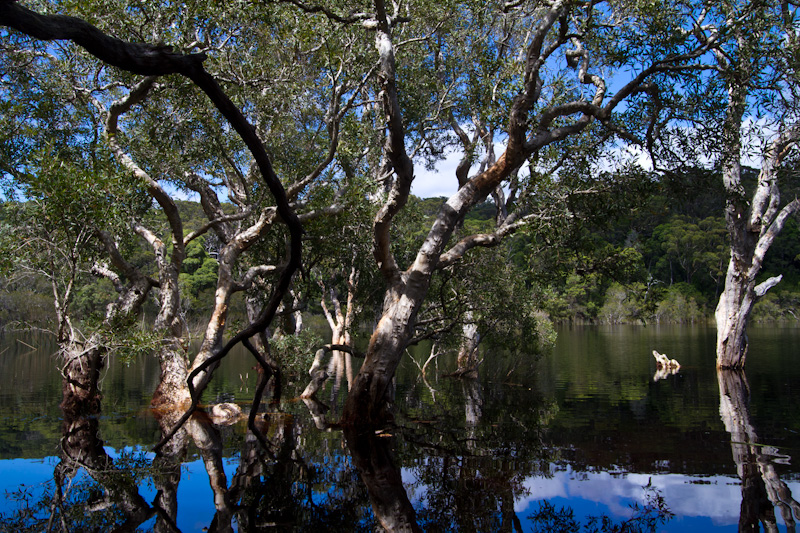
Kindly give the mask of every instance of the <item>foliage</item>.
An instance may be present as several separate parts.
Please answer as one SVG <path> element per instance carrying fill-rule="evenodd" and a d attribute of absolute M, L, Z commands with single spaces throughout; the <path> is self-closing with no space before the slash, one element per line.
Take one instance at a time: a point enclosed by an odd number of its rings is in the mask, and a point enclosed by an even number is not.
<path fill-rule="evenodd" d="M 183 262 L 183 270 L 178 277 L 181 286 L 182 302 L 185 311 L 189 311 L 192 316 L 202 317 L 212 309 L 214 291 L 217 285 L 218 271 L 218 262 L 209 255 L 201 239 L 194 239 L 186 248 L 186 256 Z"/>
<path fill-rule="evenodd" d="M 696 298 L 698 294 L 695 288 L 685 283 L 679 283 L 670 287 L 665 292 L 665 296 L 659 303 L 653 318 L 656 322 L 677 323 L 694 323 L 703 320 L 705 315 Z"/>
<path fill-rule="evenodd" d="M 606 515 L 600 516 L 588 516 L 585 523 L 576 520 L 573 509 L 565 507 L 557 508 L 548 501 L 540 502 L 538 511 L 528 518 L 535 523 L 535 531 L 546 533 L 565 533 L 569 532 L 602 533 L 657 533 L 659 527 L 667 523 L 674 515 L 667 506 L 663 496 L 659 490 L 648 484 L 644 488 L 644 504 L 635 503 L 631 505 L 631 517 L 617 521 Z"/>
<path fill-rule="evenodd" d="M 271 350 L 279 362 L 284 373 L 288 377 L 295 378 L 305 375 L 308 371 L 314 358 L 314 352 L 325 343 L 315 332 L 309 329 L 305 329 L 295 335 L 286 335 L 275 338 L 271 341 Z"/>

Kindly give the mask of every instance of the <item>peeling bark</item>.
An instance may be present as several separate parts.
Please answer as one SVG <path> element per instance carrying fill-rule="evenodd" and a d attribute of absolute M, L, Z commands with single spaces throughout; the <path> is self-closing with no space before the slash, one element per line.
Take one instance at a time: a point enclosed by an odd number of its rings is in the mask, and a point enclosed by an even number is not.
<path fill-rule="evenodd" d="M 60 406 L 64 412 L 76 417 L 82 414 L 99 413 L 101 402 L 101 395 L 98 385 L 100 373 L 105 364 L 105 356 L 106 350 L 99 342 L 99 338 L 93 337 L 85 342 L 72 339 L 60 345 L 60 354 L 64 364 L 62 371 L 62 401 Z"/>

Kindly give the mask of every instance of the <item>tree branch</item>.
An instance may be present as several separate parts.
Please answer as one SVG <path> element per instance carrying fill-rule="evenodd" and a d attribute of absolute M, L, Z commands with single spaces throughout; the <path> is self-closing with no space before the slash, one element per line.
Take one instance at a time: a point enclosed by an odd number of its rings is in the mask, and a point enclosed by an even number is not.
<path fill-rule="evenodd" d="M 462 258 L 466 252 L 476 247 L 492 247 L 500 244 L 503 238 L 514 232 L 526 224 L 533 216 L 529 215 L 514 223 L 512 213 L 504 224 L 491 233 L 481 234 L 474 234 L 464 238 L 440 256 L 436 269 L 442 269 L 451 265 Z"/>
<path fill-rule="evenodd" d="M 385 203 L 375 216 L 373 227 L 373 253 L 382 275 L 392 286 L 400 282 L 399 270 L 391 250 L 390 228 L 393 218 L 405 205 L 408 199 L 413 178 L 413 163 L 407 153 L 405 146 L 405 132 L 397 93 L 394 49 L 392 41 L 390 23 L 383 0 L 375 0 L 378 22 L 375 43 L 379 56 L 378 80 L 380 87 L 380 98 L 386 118 L 387 135 L 384 147 L 384 152 L 394 171 L 396 177 Z"/>

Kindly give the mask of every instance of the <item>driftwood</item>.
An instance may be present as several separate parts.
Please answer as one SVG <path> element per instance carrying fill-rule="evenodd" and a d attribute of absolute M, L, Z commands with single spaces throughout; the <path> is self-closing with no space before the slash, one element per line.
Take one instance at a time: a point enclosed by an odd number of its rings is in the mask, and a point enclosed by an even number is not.
<path fill-rule="evenodd" d="M 244 416 L 241 407 L 234 403 L 226 402 L 212 405 L 210 408 L 209 413 L 212 422 L 217 425 L 231 425 L 239 421 Z"/>
<path fill-rule="evenodd" d="M 678 370 L 680 369 L 680 365 L 677 360 L 673 359 L 669 359 L 665 354 L 661 354 L 655 350 L 653 350 L 653 355 L 656 360 L 657 368 L 661 369 L 661 368 Z"/>
<path fill-rule="evenodd" d="M 670 375 L 674 375 L 679 371 L 680 365 L 676 359 L 670 359 L 665 355 L 653 350 L 653 355 L 656 361 L 657 366 L 657 370 L 653 377 L 654 382 L 666 378 Z"/>

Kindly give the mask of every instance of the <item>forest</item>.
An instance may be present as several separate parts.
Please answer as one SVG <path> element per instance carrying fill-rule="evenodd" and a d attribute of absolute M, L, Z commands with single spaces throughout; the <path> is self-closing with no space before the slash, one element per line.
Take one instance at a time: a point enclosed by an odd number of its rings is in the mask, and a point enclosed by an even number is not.
<path fill-rule="evenodd" d="M 748 352 L 746 325 L 755 320 L 796 320 L 798 276 L 796 173 L 797 7 L 790 2 L 766 3 L 520 1 L 504 2 L 308 2 L 301 0 L 250 2 L 0 2 L 0 172 L 2 176 L 2 326 L 52 330 L 63 361 L 65 409 L 83 413 L 98 408 L 97 373 L 113 353 L 150 354 L 160 362 L 161 378 L 151 405 L 189 417 L 224 357 L 240 342 L 259 364 L 262 390 L 278 381 L 295 353 L 314 354 L 315 369 L 330 352 L 330 373 L 347 376 L 348 395 L 341 421 L 344 425 L 380 424 L 392 411 L 394 374 L 408 347 L 431 341 L 431 360 L 443 352 L 457 353 L 456 377 L 476 374 L 484 341 L 511 351 L 552 343 L 554 322 L 620 323 L 715 322 L 717 330 L 717 368 L 742 369 Z M 410 194 L 415 178 L 445 162 L 457 162 L 447 179 L 458 187 L 449 198 L 418 198 Z M 324 342 L 309 320 L 328 325 Z"/>
<path fill-rule="evenodd" d="M 653 323 L 713 323 L 713 308 L 719 296 L 729 251 L 723 216 L 707 215 L 723 211 L 721 180 L 710 171 L 700 170 L 663 181 L 651 176 L 647 188 L 631 191 L 638 206 L 621 209 L 610 218 L 585 217 L 577 220 L 559 241 L 548 246 L 558 251 L 557 259 L 545 264 L 531 261 L 530 249 L 542 236 L 517 234 L 504 243 L 503 261 L 523 283 L 522 297 L 534 303 L 546 323 L 648 324 Z M 783 273 L 782 285 L 755 304 L 753 319 L 758 322 L 796 321 L 800 299 L 800 241 L 796 219 L 791 219 L 771 249 L 761 275 L 763 279 Z M 55 319 L 51 290 L 45 278 L 29 271 L 8 269 L 4 272 L 0 322 L 5 329 L 48 329 Z M 191 242 L 179 277 L 182 285 L 182 315 L 194 337 L 202 334 L 202 321 L 212 310 L 217 278 L 217 243 L 212 237 Z M 106 279 L 84 271 L 72 306 L 77 320 L 86 323 L 99 322 L 115 294 L 113 285 Z M 447 198 L 439 197 L 420 199 L 412 196 L 410 209 L 417 215 L 405 237 L 419 236 Z M 323 319 L 319 284 L 300 279 L 304 292 L 303 313 Z M 465 225 L 472 233 L 488 227 L 494 216 L 494 205 L 487 201 L 465 216 Z M 195 231 L 207 221 L 198 202 L 176 201 L 187 231 Z M 3 204 L 4 238 L 22 231 L 15 226 L 14 209 L 21 207 L 7 202 Z M 155 274 L 147 248 L 140 244 L 132 249 L 131 261 Z M 354 324 L 357 332 L 368 328 L 377 311 L 373 308 L 359 314 Z M 245 302 L 235 297 L 230 308 L 233 321 L 246 321 Z M 158 307 L 155 297 L 143 303 L 143 314 L 155 317 Z"/>

